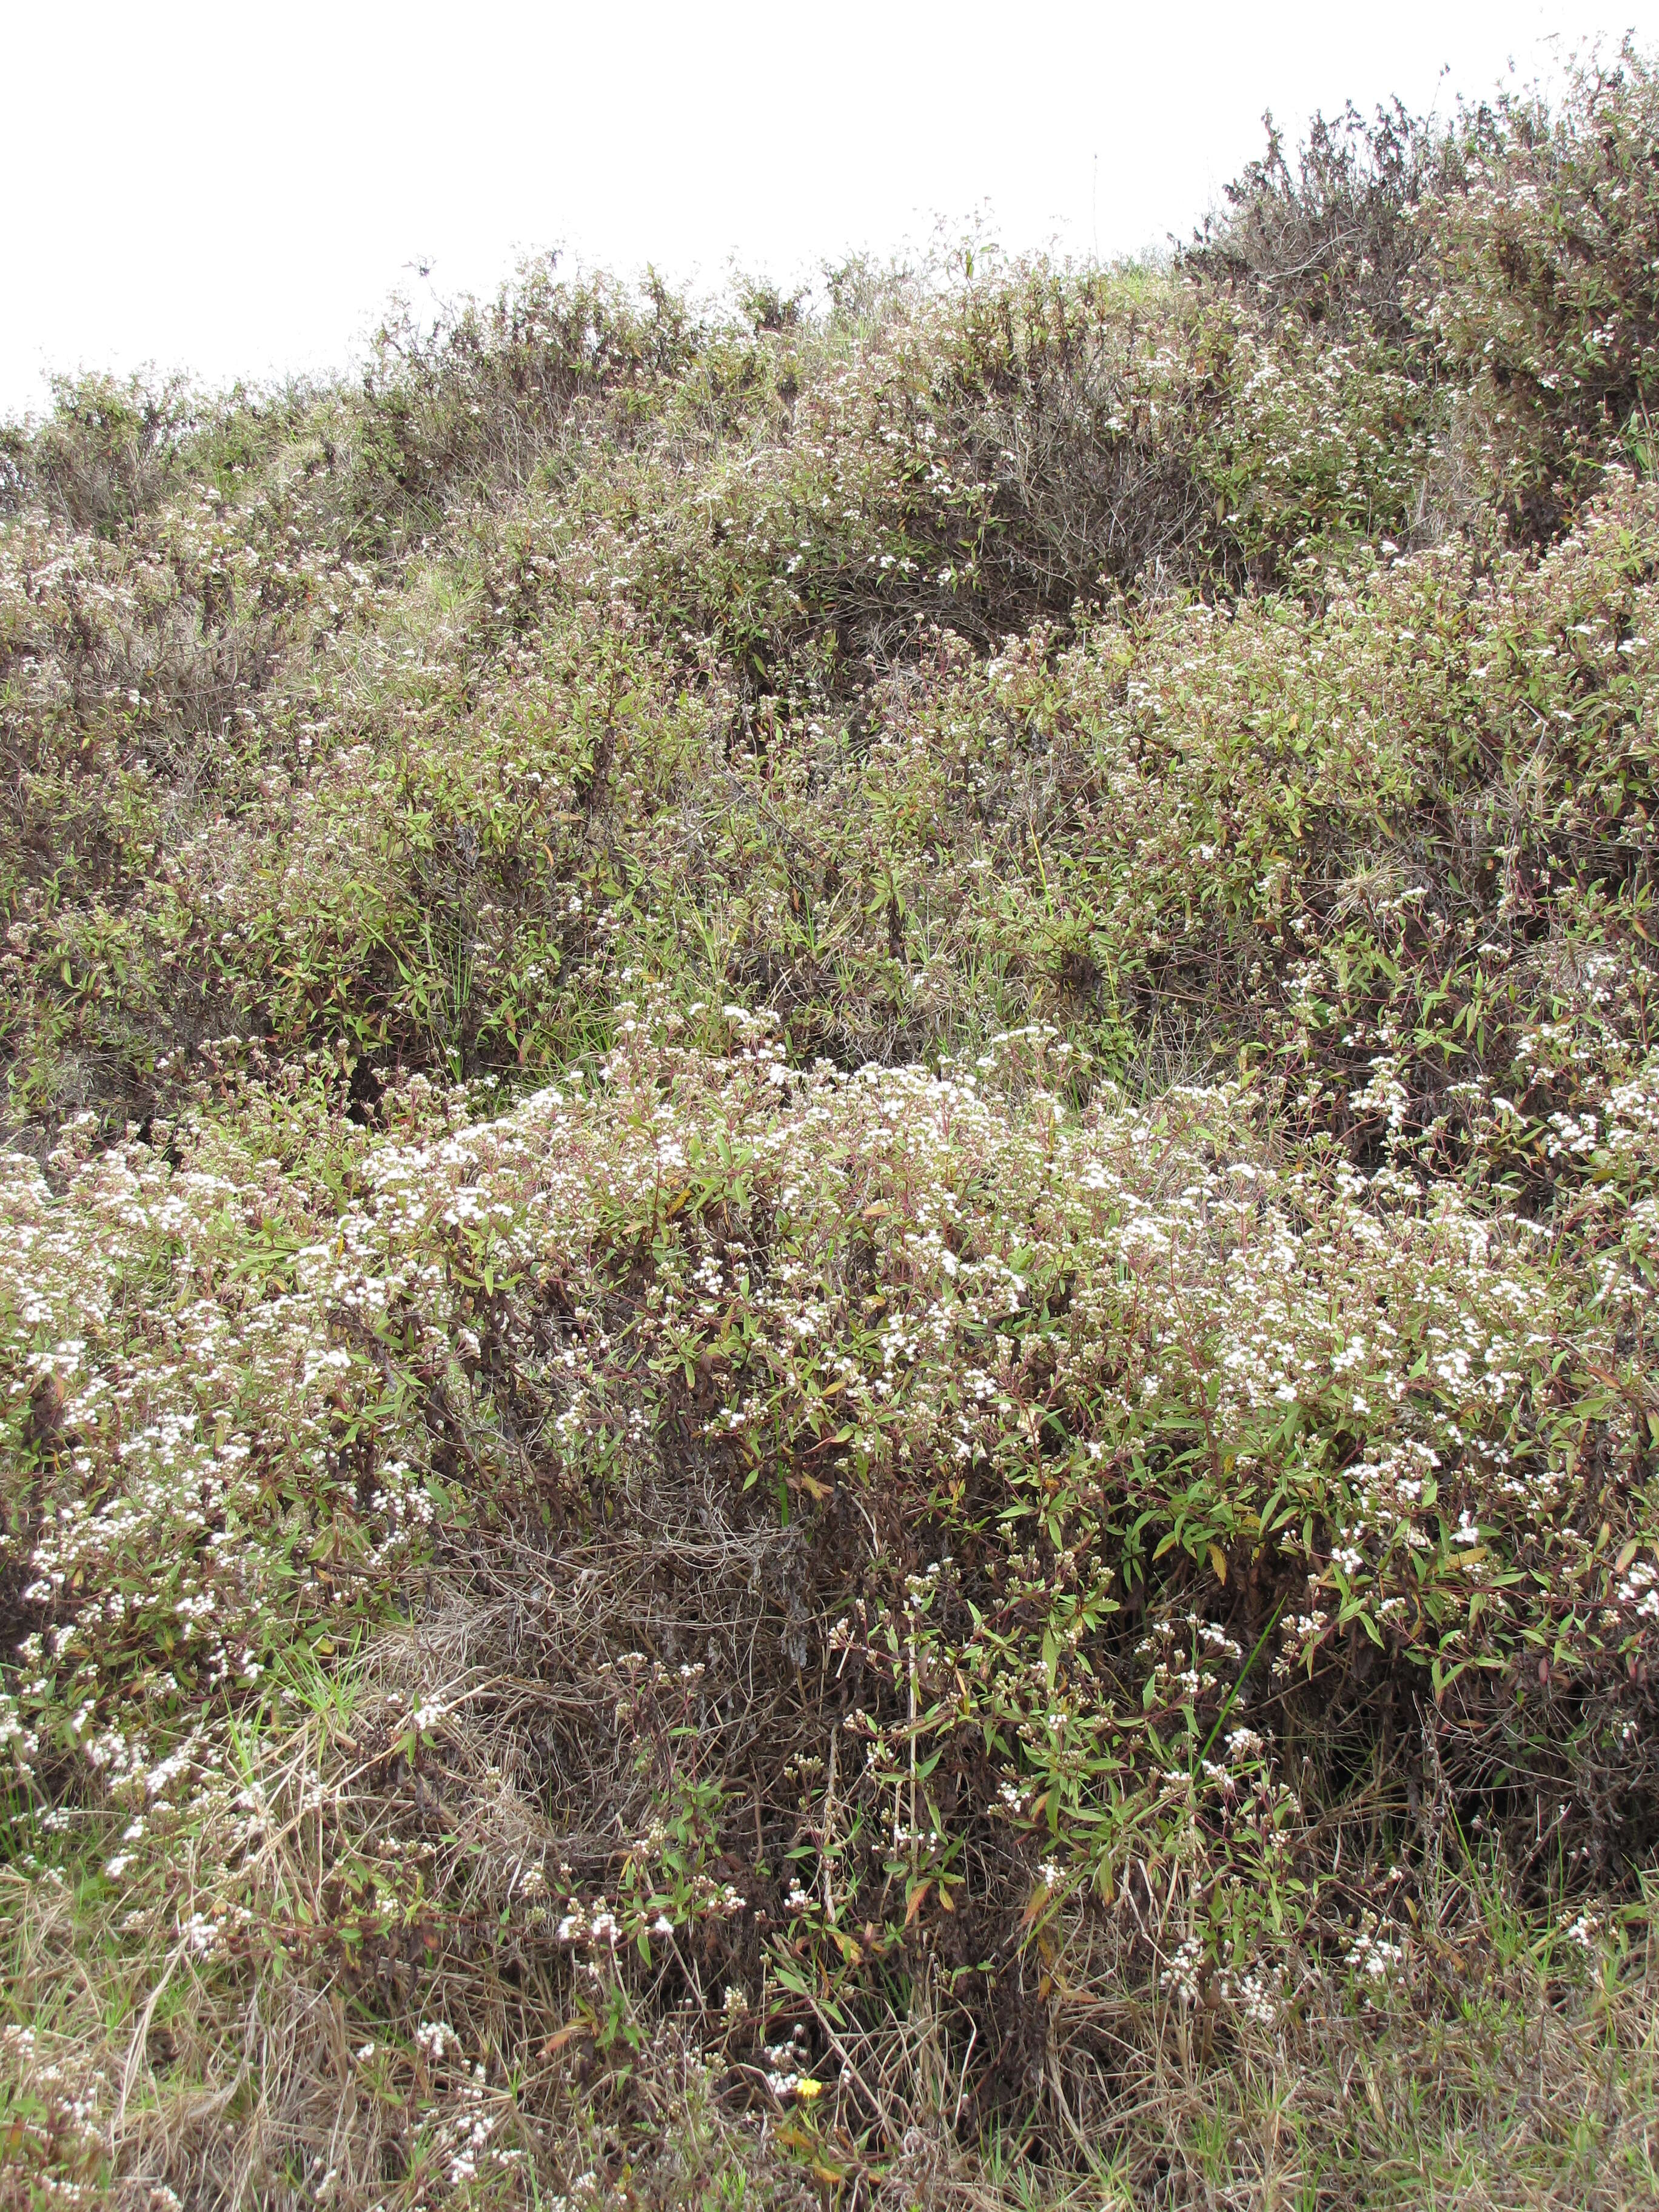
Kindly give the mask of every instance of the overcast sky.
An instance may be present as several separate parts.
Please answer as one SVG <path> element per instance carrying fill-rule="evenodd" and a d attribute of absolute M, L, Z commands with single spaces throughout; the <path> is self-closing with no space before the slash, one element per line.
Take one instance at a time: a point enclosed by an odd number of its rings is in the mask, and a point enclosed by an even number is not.
<path fill-rule="evenodd" d="M 1370 4 L 1019 5 L 938 0 L 704 0 L 702 5 L 368 4 L 368 0 L 289 0 L 279 6 L 14 0 L 4 40 L 9 88 L 0 145 L 0 413 L 40 407 L 47 370 L 160 364 L 219 382 L 349 362 L 383 301 L 425 261 L 442 292 L 492 289 L 521 252 L 549 246 L 630 274 L 646 263 L 712 289 L 737 265 L 787 280 L 856 246 L 886 252 L 975 217 L 1006 247 L 1112 253 L 1186 233 L 1261 144 L 1262 109 L 1297 130 L 1314 109 L 1400 94 L 1419 108 L 1544 74 L 1594 34 L 1659 45 L 1659 3 L 1370 0 Z"/>

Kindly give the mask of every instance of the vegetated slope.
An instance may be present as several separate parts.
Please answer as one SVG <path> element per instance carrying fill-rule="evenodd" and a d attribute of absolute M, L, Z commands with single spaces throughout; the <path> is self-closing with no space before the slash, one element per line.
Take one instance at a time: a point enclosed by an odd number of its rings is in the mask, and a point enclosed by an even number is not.
<path fill-rule="evenodd" d="M 1317 127 L 1293 170 L 1278 141 L 1170 269 L 842 270 L 822 313 L 757 286 L 730 317 L 536 264 L 494 307 L 389 325 L 362 385 L 205 398 L 88 380 L 4 443 L 0 617 L 7 1233 L 0 1255 L 9 2024 L 0 2029 L 12 2197 L 191 2203 L 1343 2203 L 1648 2202 L 1658 1534 L 1652 1304 L 1659 1097 L 1650 1012 L 1659 517 L 1647 416 L 1659 376 L 1659 82 L 1634 54 L 1562 105 Z"/>

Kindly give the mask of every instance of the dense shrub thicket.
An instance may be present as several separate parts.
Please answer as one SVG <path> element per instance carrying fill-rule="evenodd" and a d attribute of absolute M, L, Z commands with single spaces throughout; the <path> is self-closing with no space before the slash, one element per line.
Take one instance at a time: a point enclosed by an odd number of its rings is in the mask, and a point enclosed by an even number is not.
<path fill-rule="evenodd" d="M 1559 103 L 1319 123 L 1293 163 L 1277 134 L 1193 246 L 1159 268 L 987 263 L 835 271 L 822 307 L 757 284 L 728 312 L 535 263 L 491 305 L 389 317 L 360 382 L 221 396 L 85 378 L 0 440 L 0 1042 L 9 1090 L 0 1272 L 0 1751 L 8 1763 L 0 2203 L 790 2204 L 1650 2202 L 1659 1593 L 1659 1072 L 1652 871 L 1659 719 L 1659 78 L 1631 51 Z"/>

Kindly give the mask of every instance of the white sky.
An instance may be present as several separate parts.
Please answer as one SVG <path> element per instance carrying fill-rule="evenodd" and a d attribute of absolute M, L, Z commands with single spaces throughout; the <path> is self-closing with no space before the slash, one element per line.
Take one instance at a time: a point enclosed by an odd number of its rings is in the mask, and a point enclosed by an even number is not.
<path fill-rule="evenodd" d="M 1264 106 L 1294 136 L 1315 108 L 1401 94 L 1416 108 L 1490 91 L 1501 76 L 1548 75 L 1592 34 L 1659 46 L 1659 1 L 1324 0 L 1324 4 L 982 4 L 982 0 L 704 0 L 702 6 L 489 0 L 440 9 L 423 0 L 286 0 L 279 6 L 164 0 L 11 0 L 4 39 L 9 90 L 0 157 L 0 414 L 40 407 L 49 368 L 185 367 L 214 383 L 348 362 L 383 301 L 426 259 L 442 292 L 491 289 L 521 251 L 551 245 L 629 274 L 651 258 L 669 275 L 712 289 L 736 263 L 787 280 L 855 246 L 889 251 L 988 209 L 988 231 L 1006 248 L 1127 251 L 1188 230 L 1261 143 Z"/>

